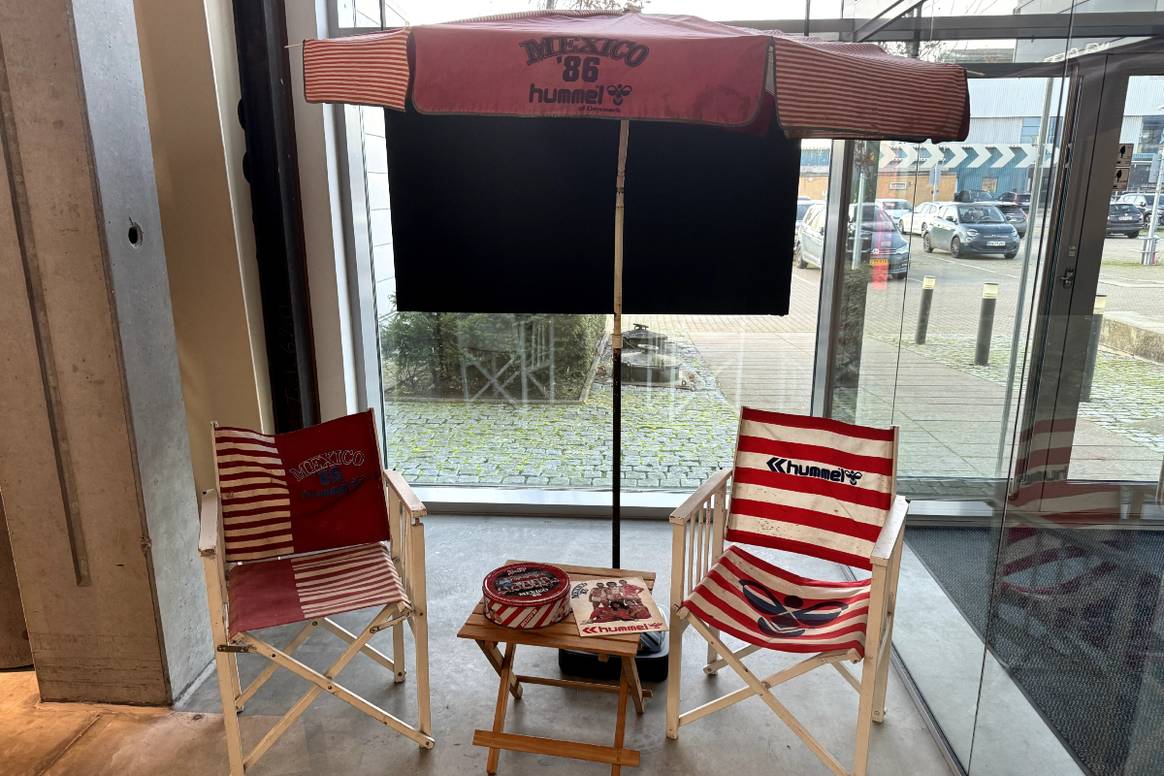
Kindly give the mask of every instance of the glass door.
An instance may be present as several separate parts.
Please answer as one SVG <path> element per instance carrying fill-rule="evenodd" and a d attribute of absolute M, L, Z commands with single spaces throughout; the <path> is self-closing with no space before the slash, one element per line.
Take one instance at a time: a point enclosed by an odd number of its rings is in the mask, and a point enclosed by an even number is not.
<path fill-rule="evenodd" d="M 1164 266 L 1157 247 L 1164 111 L 1164 50 L 1157 41 L 1153 49 L 1080 59 L 1067 165 L 1057 197 L 1051 200 L 1049 263 L 1038 292 L 1031 344 L 1031 374 L 1015 440 L 1016 453 L 1001 527 L 988 622 L 987 645 L 970 768 L 972 774 L 996 774 L 1016 748 L 1031 749 L 1030 739 L 1014 718 L 1014 689 L 1019 691 L 1055 738 L 1041 738 L 1046 766 L 1037 773 L 1156 774 L 1164 757 L 1164 609 L 1164 532 L 1157 486 L 1164 450 Z"/>

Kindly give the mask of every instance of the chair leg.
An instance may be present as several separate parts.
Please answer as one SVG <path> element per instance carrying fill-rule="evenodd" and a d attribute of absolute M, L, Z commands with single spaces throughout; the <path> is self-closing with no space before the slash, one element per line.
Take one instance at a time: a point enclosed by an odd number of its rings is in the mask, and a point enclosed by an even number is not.
<path fill-rule="evenodd" d="M 866 654 L 863 660 L 861 682 L 856 729 L 856 738 L 853 765 L 853 776 L 867 776 L 868 760 L 873 714 L 877 668 L 875 655 Z"/>
<path fill-rule="evenodd" d="M 428 736 L 432 735 L 428 641 L 427 617 L 425 611 L 414 613 L 412 620 L 413 628 L 416 668 L 417 701 L 419 716 L 418 723 L 420 731 Z"/>
<path fill-rule="evenodd" d="M 231 776 L 242 776 L 245 772 L 243 756 L 241 734 L 235 702 L 239 694 L 239 676 L 237 670 L 237 661 L 234 654 L 215 651 L 216 670 L 221 698 L 229 766 Z"/>
<path fill-rule="evenodd" d="M 393 650 L 393 663 L 395 668 L 394 683 L 400 683 L 404 681 L 406 670 L 404 629 L 406 625 L 403 620 L 392 628 Z"/>
<path fill-rule="evenodd" d="M 713 647 L 709 644 L 707 650 L 707 665 L 704 670 L 705 674 L 709 676 L 715 676 L 718 672 L 718 662 L 719 658 L 718 654 Z M 718 638 L 720 635 L 719 629 L 711 629 L 711 632 Z"/>
<path fill-rule="evenodd" d="M 876 672 L 872 716 L 872 722 L 880 723 L 884 721 L 886 712 L 886 698 L 889 670 L 891 662 L 891 648 L 887 641 L 887 649 L 885 653 L 879 656 L 879 666 Z"/>
<path fill-rule="evenodd" d="M 683 633 L 687 624 L 685 619 L 676 613 L 672 615 L 669 636 L 668 675 L 666 707 L 666 736 L 673 740 L 678 738 L 680 694 L 682 657 L 682 647 Z"/>
<path fill-rule="evenodd" d="M 245 704 L 238 700 L 242 693 L 241 680 L 238 668 L 237 654 L 233 653 L 217 653 L 221 655 L 226 666 L 227 677 L 230 683 L 231 696 L 234 700 L 233 704 L 237 713 L 242 713 L 244 709 Z"/>

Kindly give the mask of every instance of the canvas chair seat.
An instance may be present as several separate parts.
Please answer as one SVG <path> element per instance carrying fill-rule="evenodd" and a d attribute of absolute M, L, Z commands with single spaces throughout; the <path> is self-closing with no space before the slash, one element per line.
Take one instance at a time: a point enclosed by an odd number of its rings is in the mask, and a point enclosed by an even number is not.
<path fill-rule="evenodd" d="M 694 615 L 711 627 L 762 648 L 793 653 L 817 653 L 852 649 L 863 657 L 871 579 L 853 582 L 820 581 L 802 577 L 768 563 L 733 544 L 729 547 L 683 604 Z"/>
<path fill-rule="evenodd" d="M 393 603 L 402 603 L 405 611 L 411 608 L 386 543 L 375 543 L 316 554 L 245 563 L 232 568 L 227 576 L 229 632 L 232 637 L 238 633 L 319 618 L 372 606 L 383 606 Z"/>

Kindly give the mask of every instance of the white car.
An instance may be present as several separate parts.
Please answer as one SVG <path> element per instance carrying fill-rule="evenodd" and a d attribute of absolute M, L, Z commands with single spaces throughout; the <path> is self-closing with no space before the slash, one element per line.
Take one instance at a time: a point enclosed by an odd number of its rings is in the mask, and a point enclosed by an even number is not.
<path fill-rule="evenodd" d="M 879 198 L 875 200 L 877 205 L 888 214 L 893 222 L 900 230 L 902 226 L 902 219 L 906 216 L 911 214 L 913 209 L 909 200 L 898 198 Z"/>
<path fill-rule="evenodd" d="M 901 231 L 905 234 L 921 235 L 925 233 L 944 205 L 952 203 L 942 202 L 927 202 L 919 205 L 913 212 L 902 216 L 900 225 Z"/>

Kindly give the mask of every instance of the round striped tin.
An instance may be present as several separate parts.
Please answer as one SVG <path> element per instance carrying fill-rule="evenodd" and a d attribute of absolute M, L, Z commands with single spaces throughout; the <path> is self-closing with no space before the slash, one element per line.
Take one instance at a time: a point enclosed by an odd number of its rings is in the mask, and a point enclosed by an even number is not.
<path fill-rule="evenodd" d="M 569 579 L 565 572 L 556 566 L 537 563 L 522 563 L 503 566 L 490 572 L 483 581 L 484 613 L 489 620 L 506 627 L 525 629 L 538 628 L 553 624 L 563 619 L 569 610 Z"/>

